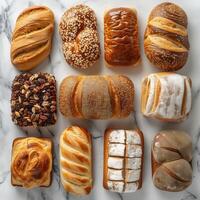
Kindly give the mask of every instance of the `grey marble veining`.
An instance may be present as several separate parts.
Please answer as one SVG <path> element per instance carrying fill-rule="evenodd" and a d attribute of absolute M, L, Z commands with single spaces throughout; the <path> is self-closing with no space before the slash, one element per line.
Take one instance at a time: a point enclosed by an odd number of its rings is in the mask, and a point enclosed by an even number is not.
<path fill-rule="evenodd" d="M 151 66 L 144 55 L 143 48 L 143 35 L 147 17 L 152 8 L 164 0 L 117 0 L 47 0 L 1 0 L 0 3 L 0 200 L 53 200 L 57 199 L 62 200 L 142 200 L 196 200 L 200 199 L 200 124 L 199 120 L 200 116 L 200 58 L 199 54 L 200 50 L 200 5 L 199 0 L 174 0 L 173 2 L 180 4 L 188 14 L 189 22 L 189 29 L 191 49 L 189 59 L 186 66 L 177 72 L 191 77 L 193 84 L 193 100 L 192 111 L 189 117 L 185 122 L 177 124 L 168 123 L 164 123 L 144 118 L 140 112 L 140 95 L 141 79 L 146 75 L 158 71 L 157 69 Z M 135 111 L 129 118 L 121 120 L 108 120 L 104 121 L 82 120 L 67 120 L 58 112 L 58 120 L 55 126 L 45 128 L 29 129 L 21 129 L 17 127 L 12 123 L 10 115 L 10 104 L 11 84 L 14 77 L 20 73 L 12 65 L 10 61 L 10 44 L 12 31 L 17 17 L 22 10 L 30 5 L 46 5 L 54 11 L 55 17 L 55 30 L 51 55 L 40 65 L 31 72 L 43 71 L 51 73 L 55 75 L 57 82 L 57 88 L 65 76 L 73 74 L 114 74 L 121 73 L 130 77 L 134 82 L 136 91 L 135 102 Z M 145 157 L 143 183 L 143 187 L 139 192 L 128 194 L 122 194 L 112 193 L 104 190 L 102 185 L 103 167 L 103 133 L 107 127 L 132 128 L 137 126 L 143 131 L 145 139 Z M 158 190 L 153 186 L 151 178 L 151 165 L 150 156 L 151 142 L 153 137 L 160 129 L 174 128 L 187 131 L 192 136 L 193 140 L 194 157 L 193 162 L 193 183 L 186 191 L 175 193 L 163 192 Z M 100 36 L 102 53 L 99 62 L 92 68 L 85 71 L 72 68 L 65 61 L 62 53 L 61 42 L 58 31 L 58 26 L 59 20 L 64 11 L 68 8 L 79 3 L 83 3 L 88 5 L 95 10 L 97 16 Z M 122 6 L 135 7 L 138 11 L 141 47 L 142 59 L 142 63 L 135 69 L 112 70 L 105 67 L 103 59 L 103 14 L 107 8 Z M 87 128 L 93 135 L 94 184 L 91 194 L 86 197 L 76 197 L 64 191 L 60 182 L 59 173 L 59 135 L 67 126 L 77 124 Z M 53 181 L 51 187 L 47 188 L 38 188 L 31 190 L 26 190 L 22 188 L 12 187 L 10 181 L 10 170 L 11 148 L 13 139 L 22 136 L 34 136 L 49 137 L 53 139 L 54 143 L 54 150 L 53 155 L 54 159 L 53 168 Z"/>

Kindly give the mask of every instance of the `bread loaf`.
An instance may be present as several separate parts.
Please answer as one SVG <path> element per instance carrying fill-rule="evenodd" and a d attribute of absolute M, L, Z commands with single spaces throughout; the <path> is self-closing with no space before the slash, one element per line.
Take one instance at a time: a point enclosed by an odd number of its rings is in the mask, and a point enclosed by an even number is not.
<path fill-rule="evenodd" d="M 149 17 L 145 34 L 144 42 L 144 46 L 146 55 L 152 64 L 166 71 L 174 71 L 179 69 L 183 67 L 187 61 L 189 48 L 189 44 L 187 26 L 188 22 L 186 13 L 178 6 L 172 3 L 166 2 L 160 4 L 153 9 Z"/>
<path fill-rule="evenodd" d="M 62 17 L 59 26 L 59 32 L 63 43 L 62 48 L 63 46 L 63 53 L 66 60 L 71 66 L 79 68 L 86 68 L 90 67 L 95 64 L 98 59 L 100 55 L 100 46 L 98 33 L 97 28 L 97 20 L 94 11 L 86 5 L 77 5 L 72 7 L 65 12 Z"/>
<path fill-rule="evenodd" d="M 24 71 L 32 69 L 42 62 L 46 58 L 47 58 L 50 53 L 52 44 L 52 39 L 54 27 L 54 17 L 53 13 L 49 8 L 42 6 L 33 6 L 26 9 L 18 16 L 15 27 L 13 32 L 11 46 L 11 62 L 15 65 L 17 69 Z"/>
<path fill-rule="evenodd" d="M 119 118 L 123 118 L 128 116 L 133 109 L 134 86 L 131 80 L 124 76 L 120 75 L 116 75 L 114 76 L 69 76 L 64 79 L 61 84 L 60 89 L 60 94 L 59 101 L 60 109 L 61 113 L 67 117 L 73 117 L 89 119 L 98 119 Z"/>
<path fill-rule="evenodd" d="M 130 192 L 134 192 L 142 187 L 142 173 L 143 167 L 144 145 L 144 140 L 142 132 L 138 129 L 134 130 L 119 130 L 107 129 L 104 136 L 104 175 L 103 184 L 105 189 L 115 192 L 126 193 Z"/>
<path fill-rule="evenodd" d="M 159 73 L 151 74 L 144 78 L 142 85 L 141 109 L 143 114 L 147 117 L 152 117 L 164 121 L 169 121 L 176 122 L 183 121 L 189 114 L 191 109 L 192 99 L 191 88 L 192 86 L 190 78 L 177 74 L 169 72 Z"/>
<path fill-rule="evenodd" d="M 52 161 L 52 143 L 50 139 L 44 138 L 29 137 L 27 138 L 16 138 L 13 142 L 12 150 L 11 173 L 11 182 L 13 186 L 21 186 L 27 188 L 33 188 L 42 186 L 44 187 L 48 187 L 51 183 Z"/>
<path fill-rule="evenodd" d="M 89 194 L 92 188 L 92 146 L 91 135 L 84 129 L 77 126 L 73 126 L 68 128 L 61 134 L 60 139 L 60 171 L 61 181 L 63 186 L 66 191 L 72 193 L 76 195 L 84 195 Z"/>
<path fill-rule="evenodd" d="M 185 132 L 172 130 L 168 130 L 166 131 L 162 131 L 156 135 L 153 141 L 152 148 L 152 168 L 153 182 L 156 187 L 162 190 L 168 191 L 175 192 L 181 191 L 185 189 L 191 184 L 192 180 L 192 169 L 191 165 L 192 159 L 192 144 L 191 137 L 187 134 Z"/>
<path fill-rule="evenodd" d="M 138 29 L 137 13 L 135 9 L 123 8 L 114 8 L 106 12 L 106 13 L 104 17 L 104 41 L 105 55 L 104 53 L 105 60 L 109 66 L 114 66 L 133 65 L 139 62 L 140 56 L 139 48 Z"/>

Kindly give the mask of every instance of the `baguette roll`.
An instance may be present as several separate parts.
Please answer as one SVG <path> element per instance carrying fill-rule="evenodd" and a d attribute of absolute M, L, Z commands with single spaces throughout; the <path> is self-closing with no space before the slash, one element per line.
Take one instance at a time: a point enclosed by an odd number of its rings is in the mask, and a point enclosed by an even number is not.
<path fill-rule="evenodd" d="M 61 181 L 63 186 L 66 191 L 71 193 L 77 195 L 81 196 L 89 194 L 92 188 L 92 144 L 91 135 L 84 129 L 77 126 L 73 126 L 68 128 L 61 134 L 60 139 L 60 171 Z"/>

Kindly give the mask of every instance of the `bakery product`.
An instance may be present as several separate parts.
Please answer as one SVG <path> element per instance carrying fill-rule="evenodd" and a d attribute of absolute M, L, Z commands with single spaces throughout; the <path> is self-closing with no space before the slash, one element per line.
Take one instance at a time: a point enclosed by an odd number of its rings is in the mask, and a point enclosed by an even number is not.
<path fill-rule="evenodd" d="M 61 181 L 63 186 L 66 191 L 80 196 L 89 194 L 92 188 L 92 141 L 90 133 L 87 130 L 77 126 L 73 126 L 68 128 L 61 134 L 60 139 L 60 171 Z"/>
<path fill-rule="evenodd" d="M 175 192 L 181 191 L 187 188 L 192 182 L 192 168 L 191 164 L 192 160 L 192 141 L 190 136 L 184 132 L 176 130 L 168 130 L 164 131 L 160 131 L 154 138 L 152 145 L 152 170 L 153 182 L 156 187 L 162 190 L 168 191 Z"/>
<path fill-rule="evenodd" d="M 20 186 L 31 189 L 29 188 L 39 187 L 41 186 L 46 187 L 50 186 L 51 182 L 52 162 L 52 143 L 50 139 L 44 138 L 28 137 L 26 138 L 16 138 L 13 142 L 12 150 L 11 173 L 11 182 L 13 186 Z"/>
<path fill-rule="evenodd" d="M 153 9 L 148 19 L 147 26 L 144 39 L 144 47 L 146 55 L 152 64 L 158 67 L 163 70 L 168 71 L 174 71 L 179 69 L 183 67 L 187 61 L 189 48 L 190 46 L 189 44 L 187 26 L 188 22 L 186 13 L 178 5 L 169 2 L 165 2 L 160 4 Z"/>
<path fill-rule="evenodd" d="M 98 59 L 100 55 L 100 46 L 98 33 L 97 28 L 97 20 L 94 11 L 86 5 L 77 5 L 72 7 L 65 12 L 62 17 L 59 26 L 59 32 L 63 43 L 62 47 L 64 56 L 66 60 L 71 66 L 79 68 L 87 68 L 92 66 Z"/>
<path fill-rule="evenodd" d="M 113 76 L 69 76 L 64 79 L 61 84 L 60 89 L 60 94 L 59 101 L 60 109 L 61 113 L 67 117 L 73 117 L 89 119 L 98 119 L 119 118 L 123 118 L 128 116 L 133 109 L 134 91 L 134 86 L 131 80 L 126 77 L 122 75 L 117 75 Z"/>
<path fill-rule="evenodd" d="M 140 59 L 139 43 L 138 32 L 138 28 L 137 13 L 135 9 L 125 8 L 114 8 L 108 11 L 107 11 L 105 15 L 104 16 L 104 47 L 105 51 L 104 55 L 106 63 L 110 66 L 122 66 L 133 65 L 137 64 Z"/>
<path fill-rule="evenodd" d="M 39 73 L 31 74 L 25 73 L 23 74 L 17 75 L 13 81 L 12 86 L 11 103 L 12 121 L 17 125 L 21 127 L 32 126 L 46 126 L 55 124 L 57 119 L 56 115 L 57 111 L 56 104 L 56 82 L 54 76 L 50 74 L 46 73 Z"/>
<path fill-rule="evenodd" d="M 104 137 L 104 173 L 103 184 L 104 188 L 113 192 L 127 193 L 128 192 L 134 192 L 142 187 L 142 172 L 143 168 L 144 146 L 144 140 L 142 132 L 138 129 L 134 130 L 124 130 L 106 129 Z"/>
<path fill-rule="evenodd" d="M 15 27 L 13 32 L 11 46 L 11 60 L 17 69 L 24 71 L 30 70 L 34 68 L 39 64 L 46 58 L 49 56 L 51 50 L 53 33 L 54 29 L 54 16 L 52 11 L 48 8 L 44 6 L 33 6 L 26 9 L 18 16 Z"/>
<path fill-rule="evenodd" d="M 188 116 L 191 109 L 192 98 L 191 91 L 192 84 L 190 78 L 174 73 L 168 72 L 159 73 L 151 74 L 144 78 L 142 85 L 141 108 L 143 114 L 148 117 L 156 118 L 163 121 L 172 121 L 176 122 L 184 120 Z"/>

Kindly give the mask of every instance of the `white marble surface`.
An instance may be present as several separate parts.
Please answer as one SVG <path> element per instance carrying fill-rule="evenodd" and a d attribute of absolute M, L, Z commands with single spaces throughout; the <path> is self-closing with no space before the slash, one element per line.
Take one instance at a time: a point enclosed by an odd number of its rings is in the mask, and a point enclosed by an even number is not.
<path fill-rule="evenodd" d="M 141 80 L 145 75 L 156 71 L 156 69 L 150 65 L 143 53 L 142 40 L 147 17 L 151 9 L 157 4 L 164 1 L 157 0 L 78 0 L 0 0 L 0 200 L 53 200 L 57 199 L 62 200 L 66 199 L 74 200 L 78 199 L 91 200 L 132 200 L 137 199 L 144 200 L 148 199 L 153 200 L 193 200 L 200 199 L 200 95 L 200 5 L 199 0 L 173 0 L 184 8 L 188 15 L 189 21 L 189 29 L 191 49 L 189 59 L 187 64 L 179 73 L 187 75 L 191 77 L 193 82 L 193 100 L 192 111 L 189 117 L 185 122 L 177 124 L 163 123 L 147 119 L 142 116 L 140 112 L 140 92 Z M 14 125 L 11 120 L 10 113 L 10 106 L 9 102 L 11 90 L 11 84 L 15 75 L 20 73 L 12 66 L 10 59 L 10 44 L 11 34 L 18 14 L 25 8 L 32 5 L 46 5 L 54 11 L 56 23 L 52 52 L 48 59 L 33 71 L 43 71 L 53 73 L 57 80 L 58 86 L 65 75 L 78 74 L 111 74 L 122 73 L 129 76 L 134 82 L 136 90 L 135 105 L 135 113 L 131 115 L 128 119 L 120 120 L 94 121 L 90 120 L 67 120 L 58 112 L 58 122 L 54 127 L 22 130 Z M 60 18 L 65 9 L 80 3 L 85 3 L 95 10 L 97 16 L 101 41 L 102 54 L 103 56 L 103 14 L 105 10 L 112 7 L 123 6 L 136 7 L 138 11 L 139 19 L 142 60 L 142 64 L 135 69 L 112 70 L 105 67 L 102 56 L 96 66 L 86 71 L 81 71 L 70 67 L 64 60 L 61 48 L 61 43 L 57 26 Z M 135 193 L 127 194 L 122 195 L 105 191 L 102 186 L 103 146 L 103 135 L 105 128 L 110 127 L 131 128 L 135 126 L 135 118 L 138 125 L 144 133 L 145 141 L 145 162 L 143 188 L 139 191 Z M 194 170 L 193 177 L 193 183 L 185 192 L 173 193 L 159 191 L 153 186 L 151 178 L 151 170 L 150 153 L 151 141 L 155 133 L 162 129 L 175 128 L 187 131 L 192 136 L 194 145 L 194 157 L 193 166 Z M 86 127 L 93 134 L 94 154 L 94 186 L 91 194 L 86 197 L 81 198 L 75 197 L 64 192 L 60 183 L 59 177 L 58 154 L 58 139 L 61 132 L 67 127 L 73 124 L 77 124 Z M 31 190 L 27 190 L 20 188 L 12 187 L 10 181 L 10 172 L 11 146 L 13 139 L 17 137 L 26 135 L 31 136 L 45 136 L 53 138 L 54 142 L 54 157 L 53 180 L 51 187 Z"/>

